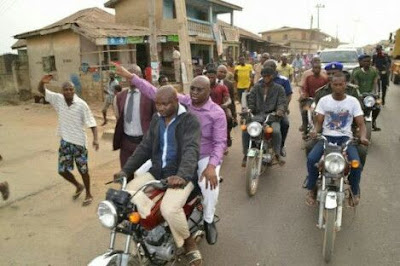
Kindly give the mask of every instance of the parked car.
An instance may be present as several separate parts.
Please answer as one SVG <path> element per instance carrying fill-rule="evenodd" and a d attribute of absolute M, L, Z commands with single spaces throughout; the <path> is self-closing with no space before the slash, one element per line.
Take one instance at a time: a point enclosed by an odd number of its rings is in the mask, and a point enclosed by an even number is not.
<path fill-rule="evenodd" d="M 343 71 L 346 75 L 348 79 L 349 80 L 352 73 L 353 69 L 359 66 L 358 57 L 359 56 L 357 50 L 354 48 L 338 48 L 334 49 L 326 49 L 322 51 L 319 55 L 321 60 L 322 66 L 323 68 L 327 64 L 331 62 L 339 62 L 343 64 Z"/>

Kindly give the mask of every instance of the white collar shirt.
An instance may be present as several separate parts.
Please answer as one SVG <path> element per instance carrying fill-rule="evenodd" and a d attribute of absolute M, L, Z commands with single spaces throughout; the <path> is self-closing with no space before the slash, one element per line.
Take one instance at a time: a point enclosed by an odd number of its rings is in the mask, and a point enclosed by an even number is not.
<path fill-rule="evenodd" d="M 142 136 L 143 134 L 141 123 L 140 114 L 140 104 L 141 94 L 139 90 L 135 89 L 132 95 L 131 90 L 128 91 L 127 97 L 125 102 L 124 111 L 124 133 L 127 135 L 136 137 L 137 136 Z M 126 114 L 128 105 L 128 103 L 133 94 L 134 99 L 133 106 L 132 120 L 131 122 L 127 122 L 126 118 Z"/>

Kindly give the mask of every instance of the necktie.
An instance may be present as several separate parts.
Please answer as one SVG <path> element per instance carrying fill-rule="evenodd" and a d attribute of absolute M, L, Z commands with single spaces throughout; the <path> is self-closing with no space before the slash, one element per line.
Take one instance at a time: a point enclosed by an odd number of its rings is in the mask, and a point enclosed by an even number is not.
<path fill-rule="evenodd" d="M 128 103 L 128 105 L 126 111 L 126 120 L 129 124 L 132 120 L 133 111 L 134 95 L 134 91 L 132 90 L 128 93 L 130 93 L 130 97 Z"/>

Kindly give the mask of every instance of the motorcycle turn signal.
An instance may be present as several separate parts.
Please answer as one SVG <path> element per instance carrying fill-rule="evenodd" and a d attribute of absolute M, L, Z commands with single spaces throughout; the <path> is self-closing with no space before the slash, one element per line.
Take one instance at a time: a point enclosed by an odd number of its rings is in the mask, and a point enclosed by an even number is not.
<path fill-rule="evenodd" d="M 137 212 L 132 212 L 128 217 L 130 222 L 134 224 L 138 224 L 140 222 L 141 218 L 139 213 Z"/>

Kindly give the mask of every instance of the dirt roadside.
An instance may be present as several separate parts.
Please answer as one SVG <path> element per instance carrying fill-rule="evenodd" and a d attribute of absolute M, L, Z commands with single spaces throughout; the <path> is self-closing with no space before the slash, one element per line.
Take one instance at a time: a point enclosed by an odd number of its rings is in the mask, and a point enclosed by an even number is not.
<path fill-rule="evenodd" d="M 108 238 L 108 230 L 102 228 L 97 219 L 96 211 L 98 202 L 103 199 L 107 188 L 104 183 L 111 179 L 113 173 L 119 170 L 118 152 L 112 152 L 110 140 L 100 138 L 100 149 L 97 153 L 89 146 L 89 166 L 92 184 L 92 193 L 95 199 L 91 206 L 81 207 L 83 196 L 76 201 L 71 201 L 74 188 L 57 174 L 57 153 L 59 139 L 56 134 L 57 115 L 50 105 L 30 104 L 15 106 L 0 106 L 0 150 L 3 160 L 0 164 L 0 181 L 9 181 L 11 193 L 9 201 L 0 201 L 0 265 L 85 265 L 101 250 L 106 249 Z M 100 113 L 101 103 L 89 105 L 97 118 Z M 111 130 L 115 125 L 112 121 L 105 127 L 98 127 L 100 137 L 105 130 Z M 88 140 L 90 144 L 93 136 L 88 129 Z M 97 119 L 98 124 L 102 123 L 101 119 Z M 100 244 L 97 239 L 104 239 Z M 76 177 L 81 181 L 75 170 Z M 112 116 L 112 109 L 108 112 Z"/>

